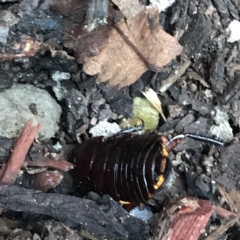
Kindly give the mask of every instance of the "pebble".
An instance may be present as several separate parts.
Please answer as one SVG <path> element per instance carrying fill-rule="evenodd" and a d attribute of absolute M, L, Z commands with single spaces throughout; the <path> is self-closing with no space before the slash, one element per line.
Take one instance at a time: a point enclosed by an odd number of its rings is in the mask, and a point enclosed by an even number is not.
<path fill-rule="evenodd" d="M 98 124 L 91 128 L 89 132 L 91 133 L 93 137 L 99 136 L 103 136 L 107 138 L 108 137 L 112 136 L 120 132 L 121 130 L 121 129 L 117 123 L 111 123 L 104 120 L 105 121 L 100 121 Z"/>
<path fill-rule="evenodd" d="M 0 93 L 0 132 L 0 136 L 11 138 L 17 138 L 26 122 L 30 119 L 32 119 L 34 124 L 41 123 L 41 129 L 38 136 L 41 139 L 48 139 L 54 136 L 55 132 L 59 129 L 58 125 L 62 111 L 60 106 L 57 103 L 50 95 L 46 90 L 40 89 L 34 86 L 26 84 L 15 84 L 11 88 L 4 91 Z M 34 105 L 37 111 L 32 112 L 30 106 Z"/>
<path fill-rule="evenodd" d="M 229 32 L 230 30 L 230 35 L 228 39 L 227 38 L 227 42 L 232 43 L 240 40 L 240 30 L 239 32 L 240 26 L 240 22 L 236 20 L 233 20 L 229 25 L 227 29 Z"/>
<path fill-rule="evenodd" d="M 15 24 L 18 23 L 19 19 L 14 16 L 10 11 L 4 10 L 0 11 L 0 42 L 6 45 L 9 32 L 9 28 Z"/>

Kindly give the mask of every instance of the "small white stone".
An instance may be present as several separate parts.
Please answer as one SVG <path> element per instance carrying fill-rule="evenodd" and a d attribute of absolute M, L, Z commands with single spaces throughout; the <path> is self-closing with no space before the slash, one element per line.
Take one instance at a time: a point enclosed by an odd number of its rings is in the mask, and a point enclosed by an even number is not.
<path fill-rule="evenodd" d="M 59 142 L 57 142 L 54 146 L 53 144 L 53 148 L 57 150 L 58 151 L 62 149 L 62 144 Z"/>
<path fill-rule="evenodd" d="M 66 72 L 64 72 L 56 71 L 56 72 L 52 74 L 52 78 L 54 81 L 69 80 L 71 77 L 70 73 Z"/>
<path fill-rule="evenodd" d="M 229 117 L 227 113 L 223 111 L 217 106 L 216 105 L 215 110 L 216 112 L 214 117 L 213 118 L 216 124 L 211 126 L 210 130 L 211 134 L 215 136 L 219 139 L 223 140 L 224 142 L 228 142 L 232 141 L 234 137 L 232 128 L 231 127 L 228 121 L 229 119 Z"/>
<path fill-rule="evenodd" d="M 57 85 L 52 87 L 53 91 L 55 94 L 56 98 L 60 101 L 64 98 L 67 93 L 67 90 L 63 87 L 61 86 L 60 82 L 57 81 Z"/>
<path fill-rule="evenodd" d="M 156 7 L 159 9 L 159 12 L 165 11 L 166 9 L 172 5 L 175 1 L 176 0 L 150 0 L 151 6 Z"/>
<path fill-rule="evenodd" d="M 106 137 L 106 138 L 114 135 L 121 131 L 121 129 L 117 123 L 110 123 L 105 120 L 104 120 L 102 121 L 101 121 L 95 126 L 91 128 L 89 132 L 91 133 L 93 137 L 97 136 L 101 136 Z"/>
<path fill-rule="evenodd" d="M 228 39 L 227 38 L 227 42 L 228 42 L 232 43 L 240 40 L 240 22 L 236 20 L 233 20 L 229 25 L 227 29 L 229 32 L 230 30 L 230 35 Z"/>
<path fill-rule="evenodd" d="M 143 210 L 138 209 L 140 208 L 138 207 L 136 207 L 130 211 L 130 215 L 137 218 L 142 220 L 143 221 L 147 223 L 152 217 L 153 215 L 152 209 L 151 211 L 150 207 L 146 206 L 145 207 Z"/>

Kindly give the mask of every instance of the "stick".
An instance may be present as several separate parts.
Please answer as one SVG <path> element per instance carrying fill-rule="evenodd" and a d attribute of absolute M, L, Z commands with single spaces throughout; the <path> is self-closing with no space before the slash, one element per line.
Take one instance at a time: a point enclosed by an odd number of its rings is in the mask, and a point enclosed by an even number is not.
<path fill-rule="evenodd" d="M 14 147 L 11 155 L 7 163 L 8 164 L 3 165 L 1 170 L 0 171 L 0 184 L 5 184 L 10 185 L 14 184 L 15 181 L 25 160 L 25 157 L 31 145 L 39 131 L 41 126 L 40 125 L 34 126 L 32 124 L 32 120 L 29 120 L 25 125 Z"/>

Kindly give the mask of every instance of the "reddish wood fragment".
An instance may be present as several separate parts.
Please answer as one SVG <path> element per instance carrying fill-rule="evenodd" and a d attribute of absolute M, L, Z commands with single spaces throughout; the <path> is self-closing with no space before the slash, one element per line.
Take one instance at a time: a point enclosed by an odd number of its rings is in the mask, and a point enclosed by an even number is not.
<path fill-rule="evenodd" d="M 213 205 L 212 208 L 215 213 L 224 218 L 228 218 L 232 216 L 236 216 L 236 214 L 223 208 L 222 207 Z"/>
<path fill-rule="evenodd" d="M 50 167 L 59 170 L 63 171 L 67 171 L 71 169 L 73 169 L 73 164 L 65 160 L 59 159 L 54 159 L 50 157 L 46 156 L 48 157 L 45 157 L 36 161 L 27 160 L 25 166 L 34 167 Z"/>
<path fill-rule="evenodd" d="M 154 239 L 171 240 L 197 240 L 202 233 L 204 233 L 207 224 L 212 214 L 212 207 L 209 201 L 201 200 L 196 198 L 192 198 L 183 198 L 178 201 L 165 210 L 155 217 L 155 222 L 156 220 L 159 227 L 158 231 L 153 232 L 154 236 L 153 240 Z M 151 225 L 155 224 L 153 221 Z"/>
<path fill-rule="evenodd" d="M 14 147 L 11 155 L 8 161 L 5 165 L 3 165 L 1 170 L 0 171 L 0 184 L 5 184 L 10 185 L 14 183 L 19 174 L 20 170 L 23 165 L 25 158 L 26 155 L 34 139 L 37 135 L 39 131 L 41 126 L 40 125 L 34 126 L 32 124 L 32 120 L 29 120 L 25 125 Z"/>
<path fill-rule="evenodd" d="M 50 189 L 55 187 L 60 183 L 63 178 L 63 176 L 60 172 L 56 171 L 44 171 L 46 172 L 39 173 L 34 176 L 36 176 L 35 183 L 35 189 L 38 190 L 43 191 L 41 192 L 46 192 Z"/>
<path fill-rule="evenodd" d="M 199 208 L 196 209 L 191 212 L 191 207 L 189 208 L 189 212 L 185 213 L 184 212 L 177 215 L 171 224 L 169 229 L 167 233 L 164 235 L 163 240 L 179 240 L 188 239 L 195 240 L 199 239 L 200 235 L 205 232 L 205 228 L 212 214 L 212 210 L 210 202 L 206 201 L 198 200 L 199 205 L 200 204 Z"/>

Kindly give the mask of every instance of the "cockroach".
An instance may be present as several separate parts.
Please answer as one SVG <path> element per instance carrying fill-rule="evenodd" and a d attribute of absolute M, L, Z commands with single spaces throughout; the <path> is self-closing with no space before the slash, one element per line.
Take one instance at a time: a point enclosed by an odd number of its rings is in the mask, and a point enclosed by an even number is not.
<path fill-rule="evenodd" d="M 148 135 L 139 135 L 128 133 L 113 136 L 106 139 L 103 137 L 95 137 L 85 141 L 73 150 L 74 161 L 76 165 L 76 173 L 79 179 L 82 184 L 99 193 L 109 194 L 114 199 L 124 204 L 130 204 L 137 205 L 146 202 L 163 184 L 168 176 L 171 169 L 171 164 L 168 158 L 168 154 L 183 138 L 188 137 L 222 146 L 225 144 L 217 140 L 193 134 L 180 134 L 168 141 L 165 137 L 156 134 Z"/>

